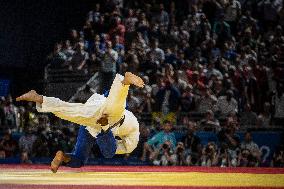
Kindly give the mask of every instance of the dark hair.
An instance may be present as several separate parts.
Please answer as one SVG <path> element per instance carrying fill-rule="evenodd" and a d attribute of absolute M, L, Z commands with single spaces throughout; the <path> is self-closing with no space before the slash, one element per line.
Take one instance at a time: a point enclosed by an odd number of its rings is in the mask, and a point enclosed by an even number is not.
<path fill-rule="evenodd" d="M 171 124 L 172 126 L 172 122 L 168 120 L 166 120 L 162 122 L 164 123 L 162 124 Z"/>

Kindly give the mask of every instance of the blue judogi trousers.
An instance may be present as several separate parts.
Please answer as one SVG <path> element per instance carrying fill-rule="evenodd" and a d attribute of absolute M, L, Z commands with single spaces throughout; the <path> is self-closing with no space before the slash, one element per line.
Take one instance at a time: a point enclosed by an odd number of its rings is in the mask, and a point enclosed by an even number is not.
<path fill-rule="evenodd" d="M 74 167 L 74 168 L 83 166 L 87 161 L 92 148 L 95 143 L 95 141 L 99 148 L 102 155 L 106 158 L 111 158 L 115 155 L 116 149 L 117 147 L 115 138 L 110 129 L 108 132 L 100 133 L 97 137 L 96 139 L 86 130 L 84 126 L 80 126 L 78 134 L 76 143 L 72 152 L 73 153 L 67 154 L 71 157 L 71 161 L 69 161 L 66 165 L 70 167 Z"/>
<path fill-rule="evenodd" d="M 105 158 L 112 158 L 115 154 L 117 146 L 115 138 L 111 130 L 98 134 L 97 138 L 95 138 L 87 131 L 85 126 L 80 126 L 78 134 L 76 143 L 72 153 L 68 154 L 71 158 L 71 161 L 66 164 L 66 166 L 73 167 L 75 167 L 74 168 L 83 166 L 87 161 L 92 148 L 95 143 L 97 144 L 100 150 L 100 151 Z M 105 91 L 103 96 L 107 97 L 109 92 L 110 91 Z M 127 106 L 126 104 L 126 108 L 127 110 Z"/>

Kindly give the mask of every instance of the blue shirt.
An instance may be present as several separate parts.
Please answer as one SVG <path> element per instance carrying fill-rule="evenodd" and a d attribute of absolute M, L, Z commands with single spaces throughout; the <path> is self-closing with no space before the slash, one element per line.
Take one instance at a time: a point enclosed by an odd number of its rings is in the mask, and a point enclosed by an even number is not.
<path fill-rule="evenodd" d="M 176 145 L 176 140 L 175 136 L 173 132 L 166 133 L 163 131 L 160 132 L 156 134 L 150 139 L 146 142 L 150 145 L 154 145 L 158 147 L 165 143 L 166 141 L 170 141 L 172 145 L 171 147 L 175 147 Z"/>

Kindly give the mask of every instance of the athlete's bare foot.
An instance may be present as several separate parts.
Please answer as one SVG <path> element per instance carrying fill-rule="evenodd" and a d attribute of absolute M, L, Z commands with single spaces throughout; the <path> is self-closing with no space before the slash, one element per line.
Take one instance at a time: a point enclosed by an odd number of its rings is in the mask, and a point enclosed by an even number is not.
<path fill-rule="evenodd" d="M 72 159 L 69 156 L 65 155 L 62 151 L 58 151 L 55 156 L 52 162 L 51 163 L 51 167 L 50 167 L 52 172 L 55 173 L 56 173 L 58 169 L 62 163 L 63 162 L 67 163 Z"/>
<path fill-rule="evenodd" d="M 137 76 L 130 72 L 126 72 L 125 75 L 124 80 L 121 82 L 125 85 L 129 85 L 132 84 L 137 86 L 143 88 L 144 86 L 145 85 L 143 80 L 138 76 Z"/>
<path fill-rule="evenodd" d="M 16 98 L 16 101 L 27 101 L 36 102 L 41 104 L 43 101 L 43 97 L 36 92 L 35 90 L 32 90 L 24 94 L 19 97 Z"/>

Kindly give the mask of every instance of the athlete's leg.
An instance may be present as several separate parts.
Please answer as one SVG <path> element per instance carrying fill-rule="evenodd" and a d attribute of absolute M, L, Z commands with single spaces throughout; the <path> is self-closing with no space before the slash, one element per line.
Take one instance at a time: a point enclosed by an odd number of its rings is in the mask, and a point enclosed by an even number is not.
<path fill-rule="evenodd" d="M 117 74 L 114 80 L 104 106 L 103 114 L 107 117 L 109 123 L 113 124 L 117 122 L 122 116 L 125 110 L 126 103 L 126 99 L 128 94 L 129 87 L 131 84 L 135 85 L 139 87 L 144 87 L 144 83 L 142 79 L 139 77 L 129 72 L 126 72 L 124 76 Z M 105 120 L 98 120 L 99 122 Z"/>
<path fill-rule="evenodd" d="M 94 140 L 95 140 L 85 128 L 84 126 L 80 126 L 78 134 L 76 143 L 72 152 L 73 153 L 68 153 L 66 154 L 61 151 L 57 151 L 56 155 L 51 163 L 51 170 L 55 173 L 58 169 L 60 165 L 64 162 L 66 166 L 77 168 L 82 166 L 87 162 L 92 146 L 93 148 Z"/>
<path fill-rule="evenodd" d="M 89 117 L 93 116 L 96 111 L 100 108 L 102 103 L 104 102 L 104 98 L 97 94 L 94 94 L 90 100 L 92 100 L 92 103 L 88 103 L 84 104 L 80 103 L 73 103 L 65 102 L 57 98 L 51 97 L 47 97 L 37 94 L 36 91 L 32 90 L 17 98 L 15 99 L 18 101 L 23 101 L 21 100 L 27 101 L 36 102 L 38 112 L 50 112 L 54 114 L 58 117 L 66 120 L 82 125 L 86 125 L 82 121 L 86 120 L 87 117 Z"/>

